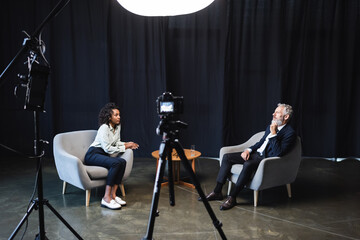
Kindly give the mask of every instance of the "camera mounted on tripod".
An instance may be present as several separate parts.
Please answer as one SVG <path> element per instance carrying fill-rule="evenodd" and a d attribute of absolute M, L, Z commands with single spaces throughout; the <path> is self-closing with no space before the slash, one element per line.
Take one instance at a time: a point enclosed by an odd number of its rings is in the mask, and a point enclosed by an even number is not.
<path fill-rule="evenodd" d="M 183 113 L 183 97 L 175 97 L 169 92 L 165 92 L 160 96 L 156 100 L 158 114 L 161 120 L 156 130 L 157 135 L 162 135 L 162 141 L 159 148 L 159 155 L 156 178 L 155 180 L 151 207 L 147 232 L 141 240 L 152 240 L 153 230 L 155 222 L 155 217 L 159 216 L 159 212 L 157 208 L 159 200 L 161 185 L 163 179 L 165 168 L 165 159 L 168 167 L 169 190 L 170 205 L 174 207 L 175 203 L 172 158 L 174 148 L 176 153 L 190 176 L 193 183 L 202 201 L 222 239 L 227 239 L 221 228 L 222 224 L 216 217 L 197 179 L 192 167 L 190 165 L 183 148 L 178 138 L 179 129 L 188 127 L 187 123 L 182 122 L 177 118 L 179 114 Z"/>
<path fill-rule="evenodd" d="M 156 130 L 157 135 L 161 135 L 164 133 L 175 135 L 177 135 L 180 128 L 186 128 L 188 125 L 185 123 L 178 120 L 179 114 L 183 113 L 183 96 L 173 96 L 171 92 L 165 92 L 160 96 L 156 99 L 157 110 L 158 114 L 161 120 Z"/>
<path fill-rule="evenodd" d="M 183 97 L 173 96 L 171 92 L 165 92 L 160 96 L 158 97 L 156 101 L 157 105 L 157 111 L 161 119 L 162 118 L 171 118 L 176 117 L 176 115 L 184 113 L 183 112 Z"/>

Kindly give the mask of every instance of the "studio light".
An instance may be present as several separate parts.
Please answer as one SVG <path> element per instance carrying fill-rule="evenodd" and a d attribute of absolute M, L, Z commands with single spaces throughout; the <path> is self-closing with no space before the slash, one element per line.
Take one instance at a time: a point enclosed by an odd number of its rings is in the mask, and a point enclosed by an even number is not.
<path fill-rule="evenodd" d="M 133 13 L 138 15 L 154 17 L 155 16 L 172 16 L 188 14 L 196 12 L 201 10 L 205 8 L 211 4 L 215 0 L 117 0 L 124 8 Z"/>

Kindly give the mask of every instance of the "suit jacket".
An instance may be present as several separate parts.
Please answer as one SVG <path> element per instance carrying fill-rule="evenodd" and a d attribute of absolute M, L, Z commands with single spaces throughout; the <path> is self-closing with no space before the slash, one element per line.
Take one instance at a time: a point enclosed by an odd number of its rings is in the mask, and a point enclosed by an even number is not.
<path fill-rule="evenodd" d="M 294 145 L 295 143 L 296 138 L 296 134 L 292 127 L 288 124 L 286 124 L 277 134 L 277 136 L 270 138 L 264 152 L 265 152 L 264 157 L 269 157 L 282 156 L 289 152 Z M 265 133 L 261 140 L 254 145 L 250 147 L 252 151 L 256 151 L 264 142 L 267 136 L 269 135 L 270 131 L 270 124 L 266 129 Z"/>

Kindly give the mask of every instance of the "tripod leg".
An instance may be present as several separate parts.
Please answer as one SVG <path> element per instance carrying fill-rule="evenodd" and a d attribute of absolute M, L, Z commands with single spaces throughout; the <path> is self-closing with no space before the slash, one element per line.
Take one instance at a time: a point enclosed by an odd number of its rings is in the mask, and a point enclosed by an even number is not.
<path fill-rule="evenodd" d="M 192 169 L 191 165 L 190 165 L 182 147 L 179 141 L 175 139 L 174 146 L 187 172 L 189 173 L 193 183 L 203 202 L 207 211 L 209 214 L 212 220 L 214 225 L 218 231 L 222 239 L 226 239 L 226 237 L 221 227 L 222 227 L 222 223 L 216 218 L 216 216 L 207 200 L 205 195 L 203 192 L 199 182 L 197 179 L 195 174 Z"/>
<path fill-rule="evenodd" d="M 174 206 L 175 204 L 174 186 L 173 173 L 173 168 L 172 155 L 171 157 L 172 152 L 172 148 L 171 147 L 167 153 L 168 172 L 169 194 L 169 201 L 171 206 Z"/>
<path fill-rule="evenodd" d="M 64 218 L 57 212 L 47 200 L 45 200 L 44 204 L 46 204 L 51 211 L 56 215 L 69 230 L 78 238 L 76 239 L 83 240 L 81 236 L 76 232 Z"/>
<path fill-rule="evenodd" d="M 161 184 L 163 178 L 165 167 L 164 160 L 165 162 L 164 156 L 167 156 L 162 153 L 167 153 L 167 151 L 171 150 L 171 149 L 168 142 L 163 142 L 160 144 L 159 155 L 159 159 L 157 171 L 156 176 L 153 193 L 152 201 L 149 219 L 147 231 L 146 236 L 143 237 L 142 240 L 151 240 L 152 238 L 154 225 L 155 223 L 155 218 L 158 214 L 157 211 L 159 198 L 160 194 Z"/>
<path fill-rule="evenodd" d="M 39 159 L 38 163 L 38 167 L 39 171 L 37 182 L 38 188 L 38 199 L 39 205 L 38 203 L 39 217 L 39 235 L 38 235 L 40 240 L 44 240 L 46 239 L 45 232 L 45 221 L 44 217 L 43 196 L 42 174 L 42 162 L 41 164 L 42 159 Z"/>
<path fill-rule="evenodd" d="M 13 239 L 16 235 L 20 229 L 21 227 L 29 216 L 33 210 L 35 207 L 36 209 L 37 201 L 33 201 L 33 202 L 30 207 L 27 211 L 26 213 L 17 226 L 11 235 L 8 239 L 9 240 Z"/>
<path fill-rule="evenodd" d="M 38 195 L 37 202 L 38 200 L 39 220 L 39 232 L 37 236 L 36 235 L 36 239 L 44 240 L 46 239 L 45 232 L 44 207 L 43 209 L 43 190 L 42 169 L 42 162 L 43 158 L 42 157 L 38 157 L 37 160 L 37 170 L 38 168 L 37 177 L 37 189 Z M 41 151 L 43 148 L 43 144 L 40 140 L 39 127 L 39 112 L 37 111 L 33 111 L 34 121 L 34 133 L 35 137 L 34 144 L 34 153 L 36 157 L 40 155 Z"/>

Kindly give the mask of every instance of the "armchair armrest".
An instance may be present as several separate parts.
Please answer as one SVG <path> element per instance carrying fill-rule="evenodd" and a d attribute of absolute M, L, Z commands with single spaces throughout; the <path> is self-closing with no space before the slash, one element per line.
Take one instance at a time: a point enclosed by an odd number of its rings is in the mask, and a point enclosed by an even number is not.
<path fill-rule="evenodd" d="M 86 183 L 90 181 L 90 179 L 82 162 L 79 158 L 73 155 L 72 155 L 60 148 L 57 148 L 54 152 L 54 156 L 55 160 L 56 168 L 58 172 L 60 179 L 73 185 L 82 189 L 85 189 L 87 184 Z"/>
<path fill-rule="evenodd" d="M 260 140 L 263 135 L 264 135 L 264 130 L 253 135 L 249 140 L 244 143 L 238 145 L 222 147 L 220 150 L 219 157 L 219 162 L 221 166 L 222 159 L 224 154 L 235 152 L 241 152 L 250 147 Z"/>
<path fill-rule="evenodd" d="M 221 166 L 222 159 L 224 154 L 236 152 L 241 152 L 245 150 L 246 148 L 250 147 L 249 145 L 245 144 L 238 144 L 240 145 L 230 146 L 222 147 L 220 150 L 219 157 L 219 161 Z"/>
<path fill-rule="evenodd" d="M 129 176 L 132 170 L 133 164 L 133 150 L 131 149 L 126 149 L 124 153 L 120 156 L 124 159 L 125 159 L 127 163 L 126 164 L 125 172 L 124 173 L 123 180 L 126 180 Z"/>

